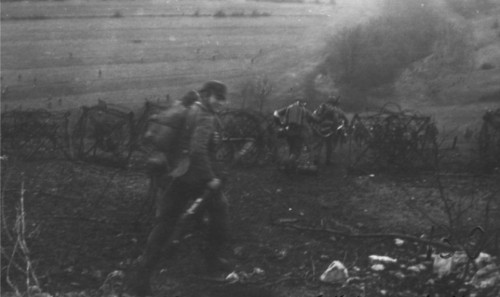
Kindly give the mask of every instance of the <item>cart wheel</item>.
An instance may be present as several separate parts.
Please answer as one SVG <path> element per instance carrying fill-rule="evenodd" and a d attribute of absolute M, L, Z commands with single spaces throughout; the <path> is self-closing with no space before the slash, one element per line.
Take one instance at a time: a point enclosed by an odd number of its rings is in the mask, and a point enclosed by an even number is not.
<path fill-rule="evenodd" d="M 132 151 L 132 135 L 133 113 L 127 113 L 110 109 L 104 109 L 98 105 L 90 108 L 85 108 L 79 120 L 72 136 L 78 157 L 84 159 L 94 158 L 101 159 L 111 158 L 112 161 L 124 162 L 128 162 Z"/>

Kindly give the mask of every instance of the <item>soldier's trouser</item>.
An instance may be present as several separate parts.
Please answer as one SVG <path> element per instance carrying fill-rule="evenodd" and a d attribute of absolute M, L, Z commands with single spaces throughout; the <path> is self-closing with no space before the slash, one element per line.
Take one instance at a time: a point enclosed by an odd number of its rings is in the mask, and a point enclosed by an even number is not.
<path fill-rule="evenodd" d="M 287 140 L 289 148 L 289 157 L 288 162 L 295 164 L 302 153 L 304 146 L 311 150 L 313 141 L 312 137 L 312 133 L 308 125 L 302 125 L 295 127 L 291 134 L 287 135 Z M 312 159 L 316 159 L 316 152 L 312 152 Z"/>
<path fill-rule="evenodd" d="M 289 153 L 290 161 L 296 161 L 299 156 L 300 156 L 304 142 L 301 135 L 292 135 L 294 136 L 289 136 L 287 139 L 289 147 Z"/>
<path fill-rule="evenodd" d="M 335 144 L 334 143 L 335 140 L 334 140 L 333 136 L 330 136 L 326 138 L 321 140 L 321 142 L 318 153 L 318 160 L 321 153 L 321 149 L 324 143 L 325 149 L 325 164 L 330 164 L 331 162 L 331 158 L 333 153 L 334 147 L 337 145 Z"/>
<path fill-rule="evenodd" d="M 176 180 L 172 182 L 164 197 L 157 203 L 156 222 L 148 238 L 145 251 L 139 264 L 138 275 L 144 282 L 148 282 L 153 271 L 160 259 L 164 245 L 170 238 L 175 228 L 176 223 L 192 201 L 193 198 L 201 197 L 206 187 L 206 183 L 194 184 L 181 182 Z M 207 237 L 208 247 L 205 257 L 208 258 L 216 256 L 220 249 L 227 239 L 227 235 L 228 227 L 227 223 L 228 217 L 228 205 L 226 200 L 220 191 L 215 191 L 204 206 L 209 216 L 209 224 Z"/>

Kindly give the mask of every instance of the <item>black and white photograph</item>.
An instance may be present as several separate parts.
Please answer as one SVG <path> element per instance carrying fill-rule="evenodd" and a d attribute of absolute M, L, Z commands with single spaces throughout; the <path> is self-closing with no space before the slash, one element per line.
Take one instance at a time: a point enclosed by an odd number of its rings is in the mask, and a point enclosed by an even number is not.
<path fill-rule="evenodd" d="M 496 297 L 500 296 L 500 0 L 0 0 L 0 145 L 0 297 Z"/>

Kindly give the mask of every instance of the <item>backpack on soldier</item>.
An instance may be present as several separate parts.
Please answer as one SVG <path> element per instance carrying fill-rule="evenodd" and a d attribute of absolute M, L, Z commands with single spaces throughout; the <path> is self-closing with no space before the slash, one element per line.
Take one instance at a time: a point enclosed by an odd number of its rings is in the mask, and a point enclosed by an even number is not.
<path fill-rule="evenodd" d="M 166 169 L 170 176 L 179 176 L 185 173 L 189 165 L 189 139 L 192 133 L 193 127 L 196 120 L 196 114 L 191 112 L 193 103 L 197 101 L 199 97 L 198 93 L 194 91 L 190 91 L 183 97 L 166 110 L 152 116 L 148 120 L 148 126 L 144 138 L 147 144 L 153 147 L 154 152 L 148 160 L 149 166 L 162 171 Z"/>

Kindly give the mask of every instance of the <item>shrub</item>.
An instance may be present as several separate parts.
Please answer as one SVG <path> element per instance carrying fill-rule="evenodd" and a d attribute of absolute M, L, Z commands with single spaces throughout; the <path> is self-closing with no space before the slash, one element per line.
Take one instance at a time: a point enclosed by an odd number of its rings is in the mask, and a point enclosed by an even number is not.
<path fill-rule="evenodd" d="M 222 10 L 218 10 L 218 12 L 217 10 L 213 16 L 219 18 L 221 18 L 226 17 L 226 13 Z"/>
<path fill-rule="evenodd" d="M 243 17 L 245 16 L 244 12 L 232 12 L 231 15 L 233 17 Z"/>
<path fill-rule="evenodd" d="M 495 68 L 495 65 L 494 65 L 490 63 L 486 62 L 487 63 L 483 63 L 480 67 L 481 70 L 490 70 Z"/>
<path fill-rule="evenodd" d="M 256 10 L 253 10 L 250 16 L 253 17 L 259 17 L 266 16 L 270 16 L 271 14 L 266 12 L 262 12 L 262 13 L 255 9 Z"/>
<path fill-rule="evenodd" d="M 414 62 L 430 55 L 434 50 L 434 44 L 444 35 L 440 31 L 443 21 L 425 5 L 408 1 L 387 1 L 386 14 L 365 24 L 351 28 L 347 28 L 331 38 L 327 43 L 325 54 L 325 66 L 331 78 L 337 84 L 364 91 L 377 88 L 393 82 L 400 72 Z M 455 45 L 457 41 L 450 41 Z"/>
<path fill-rule="evenodd" d="M 114 18 L 119 18 L 123 17 L 123 15 L 121 11 L 115 11 L 112 16 Z"/>

